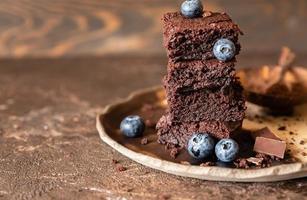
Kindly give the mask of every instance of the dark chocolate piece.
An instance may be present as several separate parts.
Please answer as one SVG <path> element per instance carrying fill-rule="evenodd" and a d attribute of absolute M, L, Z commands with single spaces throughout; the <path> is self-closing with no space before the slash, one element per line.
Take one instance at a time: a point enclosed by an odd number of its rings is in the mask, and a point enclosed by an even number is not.
<path fill-rule="evenodd" d="M 205 12 L 203 17 L 192 19 L 188 19 L 182 16 L 178 11 L 174 13 L 168 13 L 163 16 L 163 23 L 164 45 L 167 49 L 168 57 L 174 62 L 186 60 L 208 60 L 214 58 L 212 50 L 214 45 L 217 40 L 222 38 L 226 38 L 230 40 L 235 44 L 236 48 L 236 54 L 238 54 L 240 50 L 240 45 L 238 41 L 238 36 L 242 33 L 236 24 L 233 23 L 231 19 L 227 14 L 215 13 L 211 13 Z"/>
<path fill-rule="evenodd" d="M 256 132 L 255 134 L 257 135 L 256 138 L 254 146 L 254 151 L 256 152 L 265 154 L 278 157 L 279 158 L 284 158 L 284 156 L 286 149 L 286 143 L 287 142 L 283 141 L 267 128 L 263 128 L 265 129 L 261 129 L 258 133 Z"/>
<path fill-rule="evenodd" d="M 263 128 L 252 133 L 251 135 L 255 140 L 257 136 L 258 137 L 263 137 L 272 139 L 277 140 L 282 140 L 272 132 L 270 130 L 268 127 L 264 127 L 266 128 Z"/>

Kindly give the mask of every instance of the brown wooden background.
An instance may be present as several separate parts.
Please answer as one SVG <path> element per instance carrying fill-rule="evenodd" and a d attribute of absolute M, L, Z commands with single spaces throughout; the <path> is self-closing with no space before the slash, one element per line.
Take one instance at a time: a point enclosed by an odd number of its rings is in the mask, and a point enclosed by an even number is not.
<path fill-rule="evenodd" d="M 178 9 L 181 1 L 169 0 L 0 0 L 0 57 L 45 57 L 123 54 L 144 55 L 164 55 L 164 51 L 161 45 L 161 28 L 160 19 L 163 12 Z M 265 53 L 277 53 L 282 45 L 287 45 L 293 48 L 296 52 L 303 53 L 307 52 L 307 1 L 303 0 L 207 0 L 203 2 L 206 9 L 217 11 L 227 11 L 241 27 L 246 34 L 242 39 L 244 54 Z"/>

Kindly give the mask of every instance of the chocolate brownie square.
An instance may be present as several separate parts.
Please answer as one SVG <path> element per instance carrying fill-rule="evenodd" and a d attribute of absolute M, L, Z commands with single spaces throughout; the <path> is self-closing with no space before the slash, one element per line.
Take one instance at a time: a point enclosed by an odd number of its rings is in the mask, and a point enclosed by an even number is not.
<path fill-rule="evenodd" d="M 237 130 L 241 128 L 242 124 L 242 121 L 232 122 L 207 121 L 193 122 L 188 123 L 182 122 L 173 122 L 169 114 L 165 114 L 167 115 L 162 116 L 157 124 L 158 138 L 158 142 L 162 144 L 166 144 L 179 147 L 186 147 L 187 143 L 191 136 L 195 133 L 207 133 L 211 135 L 216 138 L 226 138 L 233 137 Z"/>
<path fill-rule="evenodd" d="M 243 89 L 240 83 L 237 79 L 233 79 L 229 85 L 225 85 L 219 88 L 208 88 L 192 91 L 175 92 L 172 88 L 166 87 L 167 100 L 170 114 L 172 118 L 172 120 L 180 122 L 214 121 L 242 121 L 244 117 L 246 108 L 245 104 L 245 100 L 242 92 Z"/>
<path fill-rule="evenodd" d="M 163 17 L 163 27 L 164 45 L 167 50 L 168 57 L 174 62 L 186 60 L 206 60 L 214 58 L 212 50 L 214 45 L 216 41 L 222 38 L 229 39 L 235 44 L 236 48 L 236 54 L 238 54 L 240 50 L 240 45 L 238 41 L 238 36 L 242 33 L 238 26 L 234 24 L 230 17 L 226 14 L 222 13 L 204 12 L 203 17 L 191 19 L 183 17 L 179 12 L 174 12 L 172 13 L 166 13 Z"/>
<path fill-rule="evenodd" d="M 228 85 L 236 79 L 235 66 L 235 62 L 220 62 L 216 60 L 210 60 L 208 61 L 184 61 L 175 63 L 171 62 L 168 63 L 168 67 L 167 74 L 164 78 L 163 82 L 167 90 L 172 90 L 173 92 L 177 92 L 192 91 L 207 88 L 211 89 L 215 88 L 219 88 L 223 86 Z"/>

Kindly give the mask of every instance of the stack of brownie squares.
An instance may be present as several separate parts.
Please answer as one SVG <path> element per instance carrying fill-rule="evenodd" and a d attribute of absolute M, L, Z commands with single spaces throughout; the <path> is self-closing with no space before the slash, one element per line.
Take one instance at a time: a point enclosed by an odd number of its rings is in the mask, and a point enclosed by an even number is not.
<path fill-rule="evenodd" d="M 157 124 L 158 138 L 159 143 L 176 147 L 186 147 L 189 139 L 195 133 L 207 133 L 218 139 L 231 137 L 237 130 L 241 128 L 246 108 L 243 93 L 243 89 L 236 75 L 235 69 L 236 57 L 239 53 L 240 49 L 238 38 L 242 33 L 239 28 L 226 13 L 216 13 L 205 11 L 202 17 L 189 19 L 182 16 L 180 12 L 168 13 L 163 16 L 163 27 L 164 45 L 167 50 L 168 59 L 167 74 L 164 78 L 163 82 L 167 98 L 168 108 Z M 232 59 L 225 61 L 218 60 L 213 52 L 213 48 L 216 42 L 221 39 L 227 39 L 231 41 L 235 47 L 235 53 Z"/>

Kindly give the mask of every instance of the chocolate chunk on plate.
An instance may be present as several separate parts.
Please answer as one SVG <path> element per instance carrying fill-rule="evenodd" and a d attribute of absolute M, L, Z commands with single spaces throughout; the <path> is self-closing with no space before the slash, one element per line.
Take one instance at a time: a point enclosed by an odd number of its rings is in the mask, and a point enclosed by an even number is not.
<path fill-rule="evenodd" d="M 266 127 L 260 130 L 255 132 L 253 135 L 255 138 L 254 151 L 260 153 L 262 153 L 268 155 L 275 156 L 279 158 L 284 158 L 284 156 L 286 149 L 286 142 L 282 140 Z"/>

